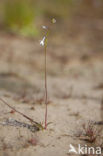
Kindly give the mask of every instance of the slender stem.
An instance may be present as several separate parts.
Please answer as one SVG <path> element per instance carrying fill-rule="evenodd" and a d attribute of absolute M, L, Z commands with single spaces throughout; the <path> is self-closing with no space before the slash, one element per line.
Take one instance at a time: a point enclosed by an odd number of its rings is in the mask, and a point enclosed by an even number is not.
<path fill-rule="evenodd" d="M 47 88 L 47 46 L 45 44 L 45 106 L 46 104 L 45 113 L 45 129 L 47 129 L 47 99 L 48 95 Z"/>
<path fill-rule="evenodd" d="M 32 119 L 26 115 L 21 112 L 20 112 L 13 107 L 11 106 L 5 101 L 1 98 L 0 97 L 0 101 L 1 101 L 10 108 L 24 117 L 33 123 L 37 125 L 39 124 Z"/>

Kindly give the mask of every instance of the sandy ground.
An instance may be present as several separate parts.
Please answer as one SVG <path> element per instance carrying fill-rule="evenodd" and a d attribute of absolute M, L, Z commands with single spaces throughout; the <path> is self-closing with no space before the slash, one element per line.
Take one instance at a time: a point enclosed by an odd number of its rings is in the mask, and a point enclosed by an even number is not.
<path fill-rule="evenodd" d="M 85 139 L 81 139 L 75 134 L 78 134 L 82 128 L 82 125 L 86 123 L 90 120 L 94 122 L 103 120 L 102 106 L 103 90 L 103 53 L 91 53 L 88 49 L 86 50 L 81 49 L 81 51 L 76 47 L 70 44 L 66 43 L 60 46 L 60 44 L 56 43 L 54 45 L 52 42 L 48 49 L 48 102 L 48 122 L 52 122 L 48 126 L 47 130 L 45 130 L 33 133 L 29 129 L 21 127 L 10 126 L 6 126 L 0 125 L 0 156 L 42 156 L 40 155 L 49 156 L 63 156 L 74 155 L 68 153 L 70 143 L 76 147 L 80 144 L 82 145 L 87 144 L 92 145 L 94 144 L 85 141 Z M 37 41 L 4 35 L 0 37 L 0 97 L 9 103 L 9 104 L 38 122 L 44 122 L 44 118 L 45 106 L 43 99 L 44 93 L 44 60 L 43 49 Z M 21 122 L 29 123 L 29 121 L 17 113 L 13 111 L 1 102 L 0 103 L 0 123 L 4 122 L 7 119 L 11 118 Z M 96 128 L 100 128 L 99 124 Z M 74 50 L 77 48 L 78 51 Z M 101 136 L 102 139 L 102 133 Z"/>

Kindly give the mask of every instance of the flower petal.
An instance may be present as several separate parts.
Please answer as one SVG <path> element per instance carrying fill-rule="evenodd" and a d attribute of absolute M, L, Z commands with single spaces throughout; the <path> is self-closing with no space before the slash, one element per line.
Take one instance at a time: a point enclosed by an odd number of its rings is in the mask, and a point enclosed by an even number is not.
<path fill-rule="evenodd" d="M 44 36 L 42 40 L 40 41 L 40 45 L 44 46 L 45 45 L 45 41 L 46 37 Z"/>
<path fill-rule="evenodd" d="M 43 29 L 47 29 L 47 28 L 44 24 L 42 27 Z"/>

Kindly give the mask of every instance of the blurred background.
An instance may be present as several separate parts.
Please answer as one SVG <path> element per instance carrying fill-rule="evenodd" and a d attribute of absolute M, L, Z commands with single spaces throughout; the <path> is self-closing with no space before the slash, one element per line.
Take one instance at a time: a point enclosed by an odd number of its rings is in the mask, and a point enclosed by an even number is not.
<path fill-rule="evenodd" d="M 49 26 L 52 18 L 55 18 L 57 22 L 52 28 L 49 36 L 48 49 L 48 75 L 54 77 L 63 76 L 67 78 L 68 75 L 72 77 L 72 76 L 77 77 L 83 75 L 89 76 L 90 72 L 89 70 L 94 71 L 94 70 L 98 73 L 102 71 L 102 64 L 96 64 L 98 58 L 100 58 L 98 62 L 102 61 L 103 49 L 103 0 L 0 0 L 0 62 L 0 71 L 2 74 L 7 73 L 10 77 L 10 73 L 14 73 L 22 76 L 34 83 L 32 79 L 35 77 L 43 78 L 44 68 L 44 60 L 43 47 L 41 47 L 39 43 L 42 38 L 44 33 L 41 25 Z M 1 86 L 5 88 L 4 86 L 8 87 L 9 91 L 12 82 L 8 82 L 9 86 L 5 83 L 4 78 L 1 82 Z M 90 68 L 91 64 L 95 64 L 95 69 Z M 36 86 L 37 84 L 35 80 Z"/>
<path fill-rule="evenodd" d="M 0 148 L 4 153 L 0 155 L 10 156 L 23 155 L 23 156 L 28 155 L 34 156 L 34 152 L 39 155 L 44 152 L 44 155 L 56 155 L 57 151 L 61 155 L 68 155 L 68 145 L 72 142 L 76 146 L 74 136 L 77 143 L 81 143 L 80 137 L 84 134 L 84 127 L 82 132 L 81 129 L 83 124 L 85 128 L 85 120 L 88 121 L 92 120 L 94 125 L 95 121 L 103 121 L 103 0 L 0 0 L 0 97 L 3 97 L 9 104 L 33 119 L 38 122 L 38 121 L 42 122 L 44 119 L 44 111 L 45 107 L 44 98 L 44 48 L 40 45 L 40 41 L 43 37 L 45 30 L 41 29 L 43 25 L 50 27 L 51 19 L 55 18 L 57 22 L 53 24 L 48 38 L 47 57 L 48 102 L 49 111 L 48 116 L 48 120 L 51 124 L 46 133 L 37 133 L 38 138 L 36 142 L 32 140 L 28 142 L 33 142 L 29 148 L 27 143 L 29 133 L 21 129 L 11 129 L 1 125 L 0 128 Z M 10 118 L 14 118 L 18 121 L 24 121 L 26 120 L 19 115 L 0 102 L 0 122 Z M 88 146 L 98 146 L 88 139 Z M 97 140 L 98 145 L 102 147 L 103 143 Z M 83 143 L 87 144 L 87 138 L 83 137 L 86 142 Z M 103 140 L 102 135 L 98 135 L 102 138 L 99 140 Z M 80 131 L 73 131 L 78 129 L 80 127 Z M 35 144 L 39 145 L 36 149 Z M 76 136 L 80 136 L 77 139 Z M 35 147 L 31 147 L 33 144 Z"/>
<path fill-rule="evenodd" d="M 98 52 L 103 50 L 103 0 L 1 0 L 0 3 L 0 32 L 14 34 L 23 36 L 36 38 L 40 35 L 41 31 L 40 25 L 48 25 L 48 21 L 49 23 L 52 17 L 56 18 L 57 22 L 57 23 L 54 29 L 55 33 L 53 32 L 54 37 L 55 36 L 59 38 L 54 42 L 60 42 L 63 38 L 64 37 L 68 39 L 69 38 L 74 40 L 78 40 L 79 44 L 83 44 L 80 46 L 84 46 L 83 40 L 85 40 L 86 44 L 89 46 L 91 46 L 93 51 L 97 51 L 98 48 Z M 67 42 L 67 40 L 64 41 Z"/>

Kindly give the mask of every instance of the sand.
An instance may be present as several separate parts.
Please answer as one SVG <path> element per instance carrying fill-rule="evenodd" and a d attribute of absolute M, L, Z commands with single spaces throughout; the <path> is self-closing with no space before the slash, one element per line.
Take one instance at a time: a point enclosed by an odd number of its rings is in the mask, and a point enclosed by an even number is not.
<path fill-rule="evenodd" d="M 48 49 L 48 116 L 48 122 L 52 122 L 48 125 L 47 130 L 41 130 L 34 133 L 28 129 L 23 127 L 18 127 L 6 125 L 0 125 L 0 156 L 42 156 L 40 155 L 49 156 L 62 156 L 75 155 L 72 153 L 68 153 L 70 144 L 76 147 L 80 144 L 83 145 L 88 144 L 92 146 L 93 145 L 78 137 L 75 135 L 82 129 L 82 125 L 90 121 L 97 122 L 103 120 L 102 116 L 103 116 L 102 110 L 103 86 L 103 54 L 101 53 L 98 54 L 85 51 L 81 52 L 79 51 L 75 51 L 76 47 L 70 48 L 70 45 L 66 43 L 62 46 L 57 43 L 52 43 Z M 37 41 L 13 36 L 2 35 L 0 38 L 0 97 L 21 112 L 25 114 L 33 119 L 37 122 L 44 122 L 45 105 L 44 100 L 44 60 L 43 49 Z M 8 107 L 1 102 L 0 103 L 0 123 L 4 122 L 8 119 L 14 119 L 20 122 L 31 124 L 28 120 L 19 114 L 13 111 Z M 100 128 L 99 124 L 96 128 Z"/>

